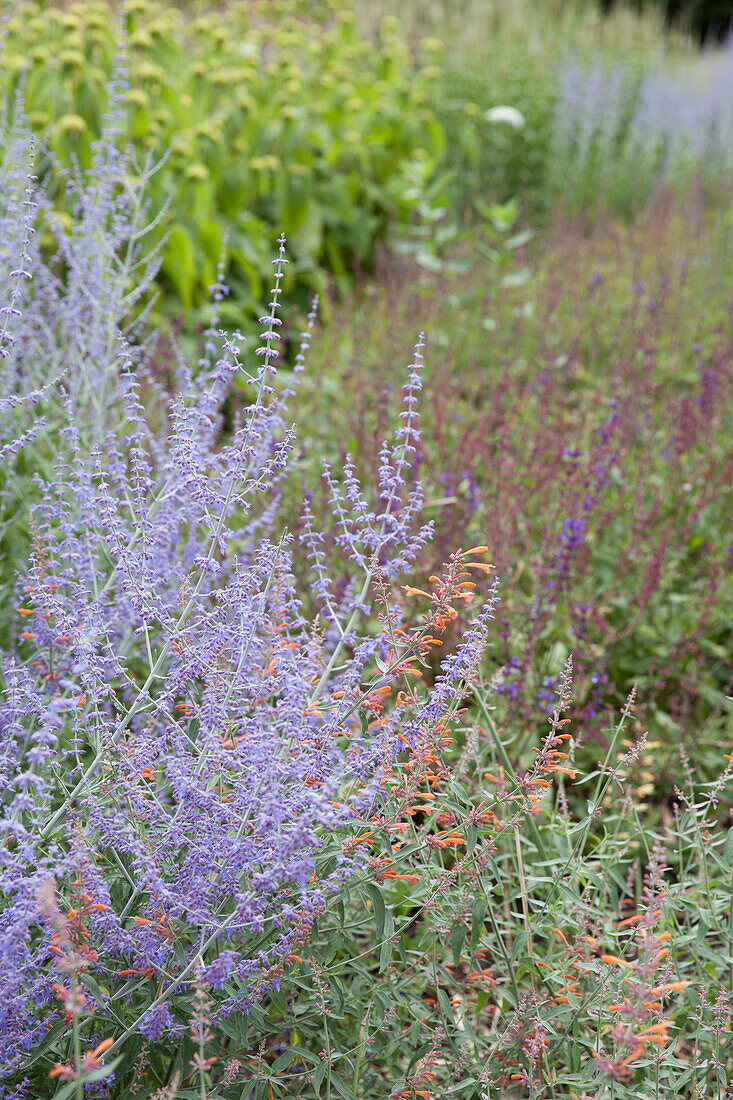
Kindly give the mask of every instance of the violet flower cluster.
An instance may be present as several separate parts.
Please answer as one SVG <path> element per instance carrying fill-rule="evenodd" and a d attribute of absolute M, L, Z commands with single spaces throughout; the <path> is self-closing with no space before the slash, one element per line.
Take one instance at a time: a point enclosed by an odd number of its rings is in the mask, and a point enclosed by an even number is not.
<path fill-rule="evenodd" d="M 415 560 L 432 530 L 418 525 L 422 496 L 411 470 L 419 433 L 422 340 L 409 367 L 400 425 L 381 453 L 378 501 L 368 502 L 351 465 L 340 476 L 325 470 L 351 580 L 337 592 L 306 503 L 305 541 L 310 552 L 321 621 L 307 622 L 291 568 L 291 536 L 277 527 L 277 488 L 293 451 L 294 429 L 286 417 L 286 398 L 303 365 L 316 314 L 310 314 L 290 385 L 278 390 L 275 377 L 281 335 L 279 301 L 288 266 L 282 237 L 274 264 L 274 283 L 252 372 L 242 362 L 242 337 L 219 332 L 215 318 L 195 372 L 172 343 L 168 355 L 174 391 L 165 393 L 151 367 L 161 348 L 132 317 L 155 272 L 138 259 L 146 218 L 127 162 L 108 137 L 95 148 L 93 168 L 78 185 L 76 218 L 70 230 L 56 224 L 57 254 L 41 257 L 39 223 L 51 207 L 35 185 L 30 144 L 20 125 L 4 142 L 4 266 L 0 415 L 7 431 L 3 485 L 12 485 L 17 454 L 35 471 L 34 499 L 28 502 L 28 562 L 18 562 L 14 642 L 0 657 L 0 770 L 3 788 L 0 848 L 0 1061 L 14 1090 L 40 1041 L 65 1036 L 64 1004 L 76 1003 L 84 1034 L 114 1037 L 113 1053 L 135 1031 L 154 1042 L 183 1032 L 198 979 L 212 988 L 214 1024 L 271 990 L 316 914 L 358 864 L 338 838 L 380 791 L 380 770 L 398 748 L 399 710 L 374 731 L 359 720 L 357 701 L 381 643 L 367 631 L 374 579 L 390 583 Z M 447 666 L 434 694 L 412 703 L 411 722 L 431 724 L 477 661 L 493 601 Z M 221 405 L 234 384 L 247 387 L 248 402 L 224 439 Z M 225 294 L 222 275 L 214 292 L 215 303 Z"/>

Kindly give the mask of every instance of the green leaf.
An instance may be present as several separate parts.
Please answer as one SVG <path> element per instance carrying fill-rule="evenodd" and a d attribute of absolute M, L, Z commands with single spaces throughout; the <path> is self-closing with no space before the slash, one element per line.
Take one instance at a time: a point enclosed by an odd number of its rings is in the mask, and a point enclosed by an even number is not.
<path fill-rule="evenodd" d="M 483 924 L 488 906 L 488 902 L 485 896 L 480 896 L 476 898 L 472 907 L 471 920 L 471 948 L 472 952 L 476 950 L 483 931 Z"/>
<path fill-rule="evenodd" d="M 328 1069 L 329 1065 L 328 1061 L 324 1059 L 316 1068 L 314 1074 L 314 1086 L 316 1094 L 318 1095 L 321 1086 Z"/>
<path fill-rule="evenodd" d="M 205 219 L 200 222 L 198 226 L 199 238 L 202 248 L 205 254 L 213 263 L 218 265 L 221 256 L 224 237 L 222 229 L 217 223 L 210 219 Z"/>
<path fill-rule="evenodd" d="M 391 960 L 394 946 L 391 939 L 394 926 L 391 914 L 388 914 L 388 934 L 381 946 L 379 962 L 379 970 L 380 974 L 384 970 Z"/>
<path fill-rule="evenodd" d="M 374 883 L 365 884 L 365 888 L 372 900 L 376 924 L 376 932 L 379 940 L 384 939 L 384 933 L 386 917 L 386 910 L 383 896 L 380 890 Z"/>
<path fill-rule="evenodd" d="M 443 989 L 439 988 L 437 991 L 437 997 L 441 1010 L 448 1021 L 453 1022 L 453 1013 L 448 996 Z"/>
<path fill-rule="evenodd" d="M 353 1092 L 342 1078 L 338 1074 L 332 1073 L 331 1078 L 331 1084 L 339 1094 L 346 1100 L 357 1100 L 357 1098 Z"/>
<path fill-rule="evenodd" d="M 289 1048 L 276 1059 L 271 1068 L 273 1073 L 277 1073 L 289 1067 L 295 1059 L 300 1053 L 292 1048 Z"/>
<path fill-rule="evenodd" d="M 165 247 L 162 268 L 163 274 L 170 280 L 178 294 L 185 308 L 190 308 L 193 300 L 193 292 L 196 276 L 196 267 L 194 246 L 186 231 L 179 226 L 175 226 L 170 232 Z"/>
<path fill-rule="evenodd" d="M 513 271 L 504 276 L 502 280 L 502 285 L 507 288 L 517 288 L 526 284 L 532 273 L 530 268 L 526 267 Z"/>
<path fill-rule="evenodd" d="M 466 927 L 462 924 L 455 924 L 451 933 L 451 944 L 453 964 L 456 968 L 460 965 L 462 949 L 466 936 Z"/>
<path fill-rule="evenodd" d="M 68 1025 L 62 1020 L 52 1026 L 39 1045 L 36 1046 L 31 1056 L 24 1060 L 24 1067 L 27 1069 L 47 1053 L 53 1046 L 57 1039 L 68 1034 Z"/>

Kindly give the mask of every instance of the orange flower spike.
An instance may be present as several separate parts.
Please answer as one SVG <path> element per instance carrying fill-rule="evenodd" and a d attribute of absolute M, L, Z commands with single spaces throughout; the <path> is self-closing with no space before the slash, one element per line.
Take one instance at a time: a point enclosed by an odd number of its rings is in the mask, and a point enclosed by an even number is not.
<path fill-rule="evenodd" d="M 666 1045 L 670 1041 L 670 1036 L 665 1033 L 664 1035 L 649 1035 L 641 1037 L 644 1043 L 653 1043 L 661 1047 Z"/>
<path fill-rule="evenodd" d="M 462 845 L 467 842 L 459 834 L 455 833 L 440 839 L 441 846 L 456 845 Z"/>
<path fill-rule="evenodd" d="M 665 983 L 656 987 L 649 991 L 653 996 L 662 992 L 684 992 L 690 984 L 689 980 L 684 980 L 682 981 Z"/>
<path fill-rule="evenodd" d="M 617 923 L 616 926 L 619 929 L 627 927 L 636 924 L 643 919 L 641 915 L 638 914 L 621 921 Z"/>
<path fill-rule="evenodd" d="M 479 545 L 471 548 L 463 552 L 461 556 L 463 558 L 468 555 L 475 554 L 481 554 L 490 552 L 488 546 L 483 545 Z"/>
<path fill-rule="evenodd" d="M 665 1030 L 666 1031 L 674 1022 L 668 1018 L 662 1018 L 664 1019 L 649 1024 L 638 1033 L 640 1036 L 644 1034 Z"/>
<path fill-rule="evenodd" d="M 627 968 L 631 968 L 632 964 L 616 956 L 608 954 L 603 954 L 601 957 L 601 961 L 609 965 L 618 965 Z"/>
<path fill-rule="evenodd" d="M 69 1080 L 73 1078 L 74 1074 L 73 1068 L 67 1064 L 57 1064 L 49 1071 L 48 1078 L 54 1078 L 59 1077 L 65 1080 Z"/>
<path fill-rule="evenodd" d="M 416 588 L 409 585 L 403 585 L 403 589 L 408 596 L 420 595 L 425 597 L 429 599 L 433 599 L 432 598 L 431 594 L 420 589 Z"/>
<path fill-rule="evenodd" d="M 91 1053 L 93 1058 L 97 1058 L 99 1057 L 114 1044 L 114 1039 L 110 1037 L 102 1041 Z"/>

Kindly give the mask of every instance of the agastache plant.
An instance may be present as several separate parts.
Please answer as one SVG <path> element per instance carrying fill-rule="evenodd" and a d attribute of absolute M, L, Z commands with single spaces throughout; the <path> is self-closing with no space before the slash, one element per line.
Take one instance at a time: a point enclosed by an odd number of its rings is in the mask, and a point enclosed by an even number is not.
<path fill-rule="evenodd" d="M 280 335 L 279 301 L 288 263 L 282 236 L 274 264 L 274 283 L 252 371 L 244 366 L 241 335 L 220 333 L 214 320 L 195 374 L 173 347 L 175 387 L 168 396 L 147 371 L 150 348 L 129 323 L 130 310 L 148 284 L 151 269 L 138 267 L 138 245 L 145 227 L 125 158 L 103 140 L 79 196 L 78 223 L 60 236 L 58 257 L 46 263 L 30 248 L 44 197 L 27 199 L 6 298 L 2 416 L 23 407 L 32 426 L 35 395 L 42 394 L 45 414 L 42 454 L 23 424 L 13 425 L 18 444 L 36 468 L 27 565 L 18 577 L 14 640 L 2 657 L 0 744 L 2 776 L 0 1058 L 13 1096 L 22 1096 L 25 1069 L 39 1056 L 50 1078 L 77 1089 L 109 1076 L 129 1037 L 141 1034 L 151 1044 L 184 1036 L 207 988 L 206 1027 L 217 1027 L 273 991 L 320 911 L 366 858 L 343 842 L 383 797 L 381 777 L 397 752 L 431 734 L 477 664 L 497 592 L 440 675 L 434 692 L 400 696 L 388 718 L 373 720 L 393 682 L 424 653 L 428 628 L 396 641 L 392 587 L 430 538 L 430 526 L 418 527 L 422 491 L 410 473 L 419 433 L 422 337 L 407 375 L 400 426 L 381 452 L 377 504 L 370 504 L 350 464 L 340 478 L 325 470 L 349 579 L 336 590 L 312 520 L 304 523 L 320 617 L 309 623 L 291 569 L 292 537 L 277 529 L 277 486 L 292 454 L 294 431 L 274 382 Z M 221 405 L 234 383 L 246 386 L 249 402 L 223 443 Z M 23 134 L 5 151 L 22 191 Z M 367 626 L 376 599 L 386 631 L 373 638 Z M 295 365 L 301 370 L 316 316 L 311 311 Z M 29 379 L 25 362 L 44 364 L 46 377 Z M 199 1053 L 201 1080 L 214 1064 Z M 221 271 L 214 298 L 224 294 Z"/>

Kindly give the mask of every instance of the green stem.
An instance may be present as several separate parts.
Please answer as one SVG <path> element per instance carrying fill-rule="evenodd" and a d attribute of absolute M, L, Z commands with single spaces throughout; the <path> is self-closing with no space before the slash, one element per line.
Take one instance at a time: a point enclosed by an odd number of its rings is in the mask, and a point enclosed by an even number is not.
<path fill-rule="evenodd" d="M 79 1019 L 77 1010 L 78 990 L 78 981 L 76 973 L 72 973 L 71 978 L 72 1011 L 73 1015 L 73 1035 L 75 1070 L 76 1070 L 76 1081 L 75 1088 L 76 1100 L 85 1100 L 84 1093 L 83 1078 L 81 1068 L 82 1061 L 81 1050 L 81 1042 L 79 1024 Z"/>
<path fill-rule="evenodd" d="M 477 692 L 474 697 L 477 701 L 482 718 L 487 724 L 494 746 L 507 774 L 513 783 L 517 785 L 517 775 L 499 735 L 498 730 L 482 696 Z M 546 861 L 547 857 L 545 847 L 531 813 L 526 819 L 528 827 L 538 851 L 539 856 L 541 861 Z"/>

